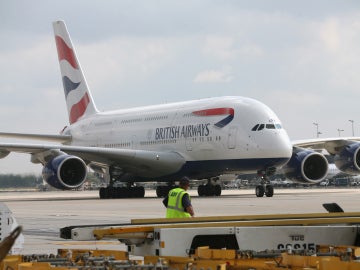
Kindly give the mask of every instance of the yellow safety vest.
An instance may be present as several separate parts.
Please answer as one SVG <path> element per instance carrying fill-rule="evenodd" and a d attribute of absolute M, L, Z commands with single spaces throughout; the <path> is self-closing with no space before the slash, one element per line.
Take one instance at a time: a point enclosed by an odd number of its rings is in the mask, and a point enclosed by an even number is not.
<path fill-rule="evenodd" d="M 188 193 L 183 189 L 181 188 L 175 188 L 171 190 L 170 189 L 168 196 L 168 203 L 167 207 L 166 218 L 178 218 L 191 217 L 191 215 L 187 212 L 185 210 L 183 206 L 182 201 L 183 196 Z M 190 195 L 189 198 L 190 200 Z"/>

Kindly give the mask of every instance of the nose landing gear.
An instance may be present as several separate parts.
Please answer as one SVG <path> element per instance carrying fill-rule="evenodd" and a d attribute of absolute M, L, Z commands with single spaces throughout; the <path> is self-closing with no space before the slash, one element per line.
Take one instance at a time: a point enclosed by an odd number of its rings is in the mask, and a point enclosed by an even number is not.
<path fill-rule="evenodd" d="M 271 168 L 270 169 L 258 171 L 258 175 L 260 176 L 261 180 L 261 181 L 260 185 L 257 185 L 255 189 L 255 193 L 257 197 L 263 197 L 264 195 L 267 197 L 273 197 L 274 193 L 274 189 L 272 185 L 271 186 L 270 181 L 268 177 L 274 174 L 275 173 L 275 169 Z"/>
<path fill-rule="evenodd" d="M 257 197 L 263 197 L 265 195 L 267 197 L 272 197 L 274 193 L 274 189 L 272 185 L 268 184 L 266 186 L 266 184 L 264 185 L 257 185 L 255 189 L 255 193 Z"/>

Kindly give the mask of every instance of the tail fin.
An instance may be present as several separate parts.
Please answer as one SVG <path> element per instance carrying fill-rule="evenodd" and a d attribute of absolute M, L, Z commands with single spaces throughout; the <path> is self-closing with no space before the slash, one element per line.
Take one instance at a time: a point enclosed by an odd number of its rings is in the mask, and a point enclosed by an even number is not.
<path fill-rule="evenodd" d="M 57 49 L 63 84 L 70 124 L 75 123 L 79 118 L 94 114 L 98 112 L 95 105 L 78 60 L 68 32 L 65 23 L 62 21 L 54 21 L 53 26 Z"/>

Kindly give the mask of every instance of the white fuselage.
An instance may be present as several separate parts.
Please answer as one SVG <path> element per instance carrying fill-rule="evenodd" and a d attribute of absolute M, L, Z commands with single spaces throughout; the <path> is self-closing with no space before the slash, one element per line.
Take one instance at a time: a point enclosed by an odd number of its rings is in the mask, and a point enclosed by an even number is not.
<path fill-rule="evenodd" d="M 201 164 L 198 169 L 206 169 L 208 160 L 212 162 L 208 164 L 212 168 L 216 163 L 222 172 L 250 171 L 264 169 L 268 167 L 278 167 L 286 163 L 292 154 L 292 146 L 285 130 L 281 127 L 281 123 L 275 113 L 264 104 L 252 99 L 240 97 L 222 97 L 159 105 L 135 108 L 96 114 L 76 122 L 64 131 L 64 134 L 71 134 L 73 139 L 70 144 L 80 146 L 89 146 L 111 148 L 169 151 L 180 153 L 186 161 L 196 166 Z M 194 166 L 190 166 L 193 172 Z"/>

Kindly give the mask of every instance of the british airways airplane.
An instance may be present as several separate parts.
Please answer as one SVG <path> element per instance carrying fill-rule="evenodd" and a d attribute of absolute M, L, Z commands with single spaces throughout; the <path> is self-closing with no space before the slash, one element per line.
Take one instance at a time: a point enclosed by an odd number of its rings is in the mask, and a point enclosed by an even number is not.
<path fill-rule="evenodd" d="M 320 151 L 322 148 L 335 157 L 335 164 L 341 171 L 353 174 L 360 174 L 360 138 L 317 139 L 292 143 L 277 116 L 268 106 L 254 99 L 236 96 L 230 96 L 204 99 L 104 112 L 98 111 L 86 81 L 64 21 L 55 21 L 53 25 L 70 125 L 63 129 L 60 135 L 1 133 L 0 136 L 7 137 L 47 141 L 48 143 L 35 144 L 31 143 L 0 143 L 0 159 L 12 152 L 27 153 L 31 155 L 31 162 L 43 164 L 43 179 L 50 185 L 59 189 L 78 189 L 86 180 L 88 168 L 107 176 L 109 185 L 99 191 L 100 198 L 144 197 L 145 191 L 141 183 L 150 182 L 158 182 L 157 197 L 164 197 L 180 177 L 187 176 L 192 179 L 208 179 L 207 184 L 203 184 L 198 187 L 199 196 L 221 196 L 221 187 L 216 177 L 223 174 L 257 173 L 261 179 L 261 184 L 256 187 L 255 194 L 259 197 L 272 197 L 275 192 L 268 179 L 280 167 L 288 178 L 303 183 L 318 183 L 326 177 L 328 170 L 328 161 Z"/>

